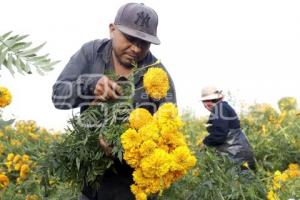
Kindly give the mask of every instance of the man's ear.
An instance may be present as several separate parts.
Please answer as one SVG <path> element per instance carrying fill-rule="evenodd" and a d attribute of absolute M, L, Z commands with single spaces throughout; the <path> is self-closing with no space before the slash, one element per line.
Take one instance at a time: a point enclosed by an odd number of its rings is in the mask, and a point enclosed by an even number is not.
<path fill-rule="evenodd" d="M 109 26 L 109 30 L 110 38 L 112 39 L 115 31 L 116 29 L 115 25 L 112 23 L 110 23 Z"/>

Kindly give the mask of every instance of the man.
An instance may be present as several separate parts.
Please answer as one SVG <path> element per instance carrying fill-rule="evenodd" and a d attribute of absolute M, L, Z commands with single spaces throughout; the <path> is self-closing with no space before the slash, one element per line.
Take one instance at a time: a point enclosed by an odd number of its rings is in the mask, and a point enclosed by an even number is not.
<path fill-rule="evenodd" d="M 204 148 L 204 145 L 212 147 L 215 147 L 218 152 L 222 155 L 228 155 L 231 160 L 236 163 L 240 164 L 247 163 L 248 168 L 255 170 L 255 162 L 254 157 L 251 146 L 246 137 L 243 131 L 241 130 L 240 121 L 235 111 L 227 102 L 223 100 L 224 96 L 220 90 L 217 90 L 217 88 L 212 86 L 202 88 L 202 95 L 201 100 L 205 108 L 211 113 L 208 120 L 207 125 L 207 130 L 209 135 L 204 138 L 202 145 L 200 148 Z M 242 169 L 244 168 L 242 165 Z"/>
<path fill-rule="evenodd" d="M 110 39 L 97 40 L 84 44 L 81 49 L 74 54 L 58 78 L 53 87 L 53 94 L 52 99 L 56 108 L 61 109 L 68 109 L 80 107 L 83 112 L 92 101 L 109 101 L 117 98 L 121 96 L 122 92 L 119 85 L 104 74 L 107 71 L 113 71 L 116 76 L 125 79 L 132 73 L 133 67 L 132 63 L 137 63 L 137 67 L 146 66 L 156 62 L 157 60 L 150 52 L 150 44 L 160 44 L 157 34 L 158 17 L 156 13 L 153 9 L 142 4 L 133 3 L 129 3 L 122 6 L 118 11 L 114 23 L 109 24 Z M 124 200 L 135 199 L 130 190 L 130 186 L 133 182 L 132 177 L 132 169 L 124 163 L 120 163 L 116 162 L 115 166 L 116 172 L 112 170 L 106 170 L 100 189 L 96 195 L 92 195 L 88 187 L 84 187 L 83 194 L 79 199 L 102 200 Z M 176 103 L 176 97 L 175 90 L 172 79 L 169 76 L 170 86 L 167 97 L 159 101 L 150 98 L 145 92 L 143 85 L 143 74 L 135 75 L 135 92 L 133 96 L 134 107 L 142 107 L 147 109 L 152 113 L 156 111 L 160 104 L 167 102 L 171 102 Z M 99 145 L 105 152 L 109 152 L 109 147 L 103 139 L 100 139 Z M 164 70 L 166 69 L 161 65 Z"/>

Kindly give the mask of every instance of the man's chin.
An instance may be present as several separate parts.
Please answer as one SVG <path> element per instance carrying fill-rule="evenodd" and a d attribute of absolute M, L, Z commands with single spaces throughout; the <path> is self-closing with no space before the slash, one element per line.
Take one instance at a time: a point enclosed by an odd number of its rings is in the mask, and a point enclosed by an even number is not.
<path fill-rule="evenodd" d="M 122 61 L 122 65 L 127 68 L 130 69 L 134 67 L 133 65 L 135 61 L 133 60 L 127 60 L 123 62 Z"/>

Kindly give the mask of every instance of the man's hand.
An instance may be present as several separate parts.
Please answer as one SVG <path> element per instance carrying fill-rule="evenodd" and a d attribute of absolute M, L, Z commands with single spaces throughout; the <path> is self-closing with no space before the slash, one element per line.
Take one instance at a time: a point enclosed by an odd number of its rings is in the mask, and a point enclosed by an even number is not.
<path fill-rule="evenodd" d="M 104 152 L 106 156 L 111 156 L 112 154 L 112 149 L 107 143 L 101 134 L 99 136 L 99 143 L 101 148 Z"/>
<path fill-rule="evenodd" d="M 117 99 L 119 95 L 122 95 L 122 91 L 120 86 L 115 82 L 110 79 L 106 76 L 102 76 L 97 82 L 94 90 L 95 100 L 106 101 L 112 99 Z"/>

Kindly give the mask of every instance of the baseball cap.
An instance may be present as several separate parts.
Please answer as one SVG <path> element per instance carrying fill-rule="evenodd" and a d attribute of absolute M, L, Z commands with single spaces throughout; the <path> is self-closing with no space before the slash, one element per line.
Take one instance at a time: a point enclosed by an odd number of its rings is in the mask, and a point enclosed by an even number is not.
<path fill-rule="evenodd" d="M 201 95 L 201 99 L 200 99 L 201 101 L 210 100 L 218 99 L 223 97 L 222 91 L 217 89 L 216 87 L 212 86 L 207 86 L 202 89 Z"/>
<path fill-rule="evenodd" d="M 140 39 L 154 44 L 160 44 L 160 40 L 157 36 L 158 16 L 155 11 L 151 8 L 141 3 L 128 3 L 120 7 L 115 18 L 114 24 L 116 25 L 119 30 L 123 33 Z"/>

